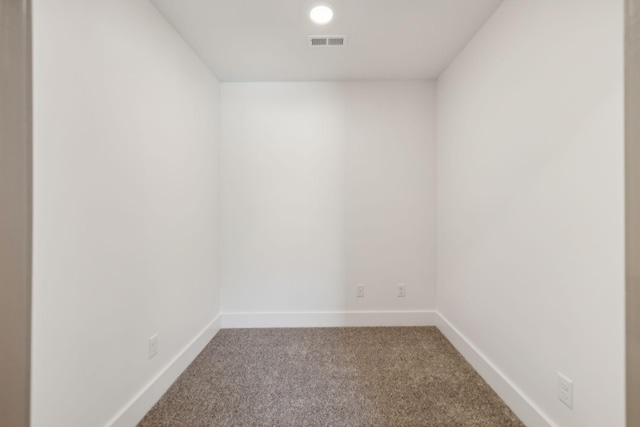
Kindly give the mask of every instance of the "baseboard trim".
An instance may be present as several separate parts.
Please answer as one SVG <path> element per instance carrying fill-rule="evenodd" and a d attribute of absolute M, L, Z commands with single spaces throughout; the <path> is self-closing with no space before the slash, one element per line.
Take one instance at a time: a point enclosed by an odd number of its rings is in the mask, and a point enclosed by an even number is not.
<path fill-rule="evenodd" d="M 218 332 L 221 328 L 221 316 L 219 315 L 196 336 L 180 353 L 137 394 L 107 425 L 113 427 L 131 427 L 137 425 L 144 416 L 184 371 Z"/>
<path fill-rule="evenodd" d="M 438 319 L 436 325 L 443 334 L 512 410 L 524 424 L 530 427 L 556 427 L 556 424 L 551 421 L 538 406 L 534 403 L 497 367 L 444 316 L 438 311 L 437 315 Z"/>
<path fill-rule="evenodd" d="M 557 427 L 538 406 L 534 403 L 443 315 L 436 311 L 360 311 L 356 312 L 310 312 L 222 313 L 208 325 L 159 373 L 106 425 L 112 427 L 131 427 L 137 424 L 217 333 L 222 328 L 281 328 L 304 327 L 374 327 L 407 326 L 437 326 L 442 333 L 526 425 L 530 427 Z"/>
<path fill-rule="evenodd" d="M 281 328 L 304 327 L 373 327 L 396 326 L 435 326 L 439 315 L 434 311 L 355 311 L 351 312 L 274 312 L 252 313 L 222 313 L 222 328 Z"/>

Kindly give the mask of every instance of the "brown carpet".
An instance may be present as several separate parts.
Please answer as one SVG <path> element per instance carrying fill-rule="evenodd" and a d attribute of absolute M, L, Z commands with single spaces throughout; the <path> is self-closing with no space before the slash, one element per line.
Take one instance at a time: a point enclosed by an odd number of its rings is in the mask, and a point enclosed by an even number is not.
<path fill-rule="evenodd" d="M 524 426 L 512 412 L 435 327 L 392 328 L 243 329 L 221 330 L 140 423 L 139 427 L 162 426 L 324 426 L 390 426 Z"/>

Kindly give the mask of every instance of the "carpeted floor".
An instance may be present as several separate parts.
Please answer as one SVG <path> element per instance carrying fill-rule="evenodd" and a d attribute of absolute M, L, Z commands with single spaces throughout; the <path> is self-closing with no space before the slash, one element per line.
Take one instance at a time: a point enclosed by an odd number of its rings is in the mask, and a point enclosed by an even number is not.
<path fill-rule="evenodd" d="M 279 426 L 332 426 L 390 426 L 524 426 L 519 420 L 436 328 L 432 327 L 393 328 L 242 329 L 221 330 L 141 422 L 138 427 L 165 426 Z"/>

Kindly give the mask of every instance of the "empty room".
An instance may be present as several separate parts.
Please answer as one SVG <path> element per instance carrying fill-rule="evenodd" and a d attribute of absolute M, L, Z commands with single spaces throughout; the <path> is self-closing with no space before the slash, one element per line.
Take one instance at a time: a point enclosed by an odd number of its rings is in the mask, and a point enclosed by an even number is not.
<path fill-rule="evenodd" d="M 627 0 L 1 0 L 0 183 L 0 425 L 10 427 L 295 426 L 449 426 L 638 427 L 640 419 L 640 165 L 640 2 Z"/>

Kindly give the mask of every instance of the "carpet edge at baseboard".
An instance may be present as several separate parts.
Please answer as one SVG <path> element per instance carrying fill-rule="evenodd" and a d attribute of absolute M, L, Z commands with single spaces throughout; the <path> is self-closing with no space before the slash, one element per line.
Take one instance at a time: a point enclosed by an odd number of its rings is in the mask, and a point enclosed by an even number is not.
<path fill-rule="evenodd" d="M 184 371 L 221 328 L 282 328 L 305 327 L 373 327 L 396 326 L 436 326 L 442 333 L 526 425 L 530 427 L 557 427 L 538 406 L 534 403 L 454 326 L 448 319 L 436 310 L 423 311 L 370 311 L 348 312 L 248 313 L 221 313 L 206 327 L 117 414 L 106 425 L 112 427 L 131 427 L 137 424 Z"/>
<path fill-rule="evenodd" d="M 356 311 L 334 312 L 257 312 L 235 313 L 222 313 L 222 328 L 290 328 L 313 327 L 371 327 L 414 326 L 435 326 L 438 316 L 436 310 L 426 310 L 422 311 Z"/>
<path fill-rule="evenodd" d="M 165 366 L 158 374 L 141 389 L 139 393 L 124 406 L 106 425 L 109 427 L 132 427 L 138 424 L 146 414 L 193 361 L 210 341 L 214 338 L 221 328 L 221 315 L 218 315 L 199 333 L 184 347 L 182 351 Z"/>
<path fill-rule="evenodd" d="M 525 424 L 529 427 L 557 427 L 555 423 L 549 419 L 547 415 L 519 389 L 515 383 L 510 379 L 485 355 L 459 330 L 441 313 L 436 312 L 437 320 L 436 326 L 458 351 L 521 420 Z"/>

